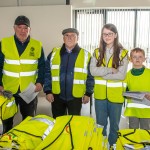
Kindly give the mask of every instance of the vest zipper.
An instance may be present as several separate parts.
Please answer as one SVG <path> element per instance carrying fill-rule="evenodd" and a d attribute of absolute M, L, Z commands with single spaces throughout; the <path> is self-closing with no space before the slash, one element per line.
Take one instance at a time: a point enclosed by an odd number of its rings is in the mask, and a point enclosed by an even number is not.
<path fill-rule="evenodd" d="M 67 76 L 68 66 L 70 55 L 71 54 L 68 55 L 67 64 L 65 77 L 65 95 L 67 101 L 67 89 L 66 91 L 67 85 Z"/>

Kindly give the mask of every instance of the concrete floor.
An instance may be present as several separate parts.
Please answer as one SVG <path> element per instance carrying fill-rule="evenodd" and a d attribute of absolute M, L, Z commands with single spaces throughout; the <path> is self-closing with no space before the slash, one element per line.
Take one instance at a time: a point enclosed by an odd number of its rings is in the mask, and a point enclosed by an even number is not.
<path fill-rule="evenodd" d="M 39 95 L 38 98 L 37 114 L 37 115 L 39 114 L 43 114 L 47 115 L 52 116 L 51 109 L 51 103 L 49 103 L 46 99 L 44 94 L 43 93 Z M 81 115 L 85 116 L 89 116 L 94 118 L 95 120 L 95 111 L 93 103 L 94 105 L 94 101 L 92 101 L 92 105 L 90 109 L 90 103 L 86 104 L 83 104 L 82 106 Z M 120 129 L 128 128 L 128 118 L 124 117 L 123 112 L 124 114 L 124 106 L 123 108 L 121 118 L 120 125 Z M 18 125 L 21 121 L 21 116 L 19 111 L 15 116 L 14 119 L 14 126 Z M 0 126 L 0 133 L 2 133 L 2 125 L 1 125 Z M 91 109 L 91 114 L 90 112 Z M 1 123 L 0 121 L 0 125 Z"/>
<path fill-rule="evenodd" d="M 37 110 L 37 114 L 43 114 L 47 115 L 52 116 L 51 109 L 51 103 L 49 103 L 46 99 L 44 94 L 43 94 L 39 96 L 38 97 L 38 103 Z M 90 103 L 86 104 L 83 104 L 82 106 L 81 115 L 86 116 L 90 116 L 94 118 L 95 120 L 95 111 L 93 103 L 94 105 L 94 101 L 92 101 L 91 112 L 90 114 Z M 128 118 L 124 117 L 123 112 L 124 114 L 124 107 L 123 107 L 121 119 L 120 124 L 120 129 L 128 128 Z M 14 125 L 15 125 L 19 124 L 21 120 L 21 116 L 20 113 L 17 113 L 17 114 L 14 119 Z"/>

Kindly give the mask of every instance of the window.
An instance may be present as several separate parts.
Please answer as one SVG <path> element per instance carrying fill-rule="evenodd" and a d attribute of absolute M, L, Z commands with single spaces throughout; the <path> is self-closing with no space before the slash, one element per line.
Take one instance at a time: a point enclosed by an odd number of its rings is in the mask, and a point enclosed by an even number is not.
<path fill-rule="evenodd" d="M 87 50 L 92 54 L 95 48 L 99 47 L 99 43 L 101 31 L 102 26 L 107 23 L 111 23 L 115 24 L 118 30 L 119 34 L 119 40 L 124 47 L 129 50 L 130 50 L 135 47 L 139 47 L 144 49 L 146 54 L 147 60 L 147 64 L 145 65 L 149 65 L 150 59 L 150 9 L 83 9 L 85 10 L 80 9 L 78 10 L 73 10 L 73 15 L 74 21 L 73 23 L 74 27 L 78 29 L 80 34 L 79 35 L 79 45 Z"/>

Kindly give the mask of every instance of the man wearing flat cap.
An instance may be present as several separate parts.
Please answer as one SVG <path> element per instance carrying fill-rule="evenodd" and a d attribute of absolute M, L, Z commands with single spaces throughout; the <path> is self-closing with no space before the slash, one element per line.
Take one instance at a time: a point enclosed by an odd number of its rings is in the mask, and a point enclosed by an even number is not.
<path fill-rule="evenodd" d="M 93 92 L 94 80 L 90 73 L 89 69 L 89 65 L 91 57 L 90 53 L 82 48 L 78 45 L 78 39 L 79 33 L 77 29 L 73 28 L 67 28 L 62 31 L 63 39 L 64 42 L 62 46 L 63 47 L 59 47 L 53 48 L 52 52 L 48 55 L 45 66 L 45 74 L 44 91 L 46 94 L 46 98 L 52 105 L 52 113 L 54 118 L 65 115 L 66 115 L 67 112 L 69 115 L 80 115 L 81 111 L 82 103 L 86 104 L 87 103 L 88 103 Z"/>
<path fill-rule="evenodd" d="M 30 37 L 30 20 L 25 16 L 21 15 L 16 18 L 14 24 L 14 32 L 15 32 L 14 36 L 9 37 L 5 38 L 2 39 L 0 47 L 0 91 L 7 90 L 8 90 L 12 92 L 14 97 L 15 97 L 16 104 L 19 105 L 20 111 L 22 116 L 22 120 L 26 118 L 28 116 L 34 116 L 37 106 L 37 97 L 33 99 L 28 103 L 23 100 L 19 95 L 19 93 L 23 92 L 30 84 L 31 83 L 35 84 L 35 92 L 38 92 L 42 90 L 42 86 L 44 82 L 44 78 L 45 58 L 44 53 L 41 42 L 34 39 Z M 9 130 L 13 127 L 13 117 L 6 120 L 3 120 L 3 133 L 7 132 Z"/>

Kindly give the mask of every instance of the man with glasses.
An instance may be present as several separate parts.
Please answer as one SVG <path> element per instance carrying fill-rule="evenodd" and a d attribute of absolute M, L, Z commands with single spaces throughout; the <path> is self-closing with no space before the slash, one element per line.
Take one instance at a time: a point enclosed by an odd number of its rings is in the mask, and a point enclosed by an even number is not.
<path fill-rule="evenodd" d="M 81 111 L 82 103 L 86 104 L 87 103 L 88 103 L 93 92 L 94 79 L 93 78 L 90 73 L 89 69 L 89 65 L 91 57 L 90 53 L 87 51 L 81 48 L 78 44 L 79 33 L 77 29 L 73 28 L 67 28 L 62 31 L 63 39 L 64 43 L 63 43 L 62 47 L 56 48 L 54 48 L 50 54 L 48 56 L 46 61 L 45 74 L 44 92 L 46 93 L 46 98 L 52 105 L 52 110 L 53 118 L 67 114 L 72 115 L 80 115 Z"/>

